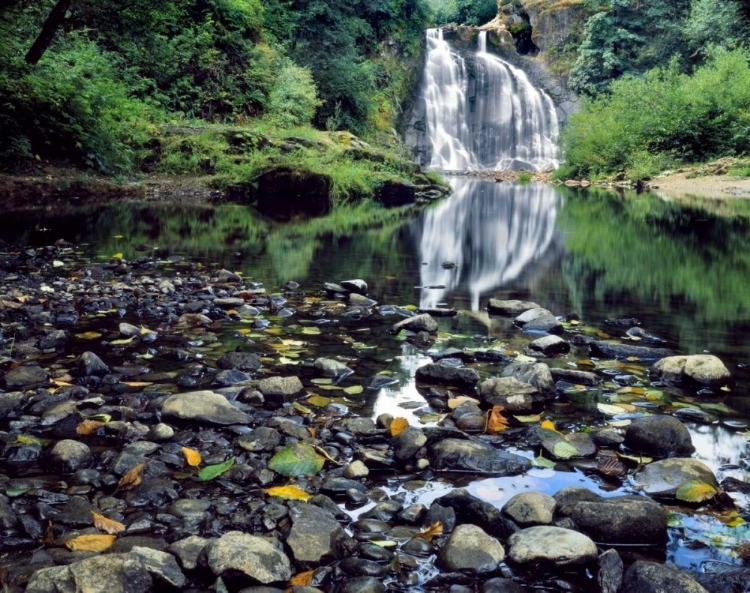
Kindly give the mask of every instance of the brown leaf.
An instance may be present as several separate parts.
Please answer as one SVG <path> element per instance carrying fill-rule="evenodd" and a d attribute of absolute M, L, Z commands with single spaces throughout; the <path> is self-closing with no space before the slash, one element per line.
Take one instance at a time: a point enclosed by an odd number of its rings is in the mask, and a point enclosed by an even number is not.
<path fill-rule="evenodd" d="M 409 428 L 409 423 L 407 419 L 402 417 L 398 417 L 393 420 L 390 425 L 390 431 L 392 436 L 395 437 L 397 436 Z"/>
<path fill-rule="evenodd" d="M 608 457 L 610 456 L 600 458 L 597 463 L 597 470 L 601 473 L 608 476 L 620 478 L 626 475 L 627 469 L 625 465 L 620 460 L 615 457 Z"/>
<path fill-rule="evenodd" d="M 315 570 L 310 570 L 298 574 L 291 578 L 289 582 L 290 586 L 302 586 L 306 587 L 312 585 Z"/>
<path fill-rule="evenodd" d="M 108 534 L 115 534 L 120 533 L 125 530 L 125 525 L 98 513 L 91 511 L 94 521 L 94 526 L 98 529 Z"/>
<path fill-rule="evenodd" d="M 117 539 L 115 535 L 83 535 L 68 541 L 64 544 L 67 548 L 73 551 L 90 551 L 101 552 L 112 546 Z"/>
<path fill-rule="evenodd" d="M 137 465 L 123 476 L 118 483 L 117 490 L 128 490 L 140 484 L 143 479 L 143 471 L 145 467 L 145 462 Z"/>
<path fill-rule="evenodd" d="M 488 413 L 488 417 L 486 431 L 492 433 L 500 433 L 510 428 L 508 421 L 501 413 L 505 409 L 501 406 L 494 406 Z"/>
<path fill-rule="evenodd" d="M 49 545 L 53 543 L 55 539 L 54 534 L 53 525 L 51 521 L 48 521 L 45 530 L 42 541 L 43 545 Z"/>
<path fill-rule="evenodd" d="M 423 539 L 428 542 L 430 542 L 436 537 L 443 533 L 443 526 L 440 521 L 436 521 L 426 529 L 414 535 L 414 538 L 418 538 Z"/>
<path fill-rule="evenodd" d="M 199 451 L 186 447 L 182 447 L 182 451 L 184 455 L 189 466 L 196 467 L 200 465 L 202 461 L 202 457 Z"/>
<path fill-rule="evenodd" d="M 86 436 L 94 434 L 99 428 L 103 427 L 107 423 L 99 421 L 87 419 L 83 421 L 77 426 L 76 431 L 78 435 Z"/>

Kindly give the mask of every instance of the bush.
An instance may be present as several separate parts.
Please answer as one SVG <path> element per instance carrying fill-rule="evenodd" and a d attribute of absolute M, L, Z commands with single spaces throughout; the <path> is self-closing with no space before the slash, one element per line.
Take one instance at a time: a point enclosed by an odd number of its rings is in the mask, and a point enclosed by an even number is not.
<path fill-rule="evenodd" d="M 266 117 L 272 122 L 284 128 L 309 125 L 321 103 L 317 94 L 317 89 L 311 73 L 309 69 L 298 66 L 289 60 L 279 74 L 269 95 L 266 110 Z"/>

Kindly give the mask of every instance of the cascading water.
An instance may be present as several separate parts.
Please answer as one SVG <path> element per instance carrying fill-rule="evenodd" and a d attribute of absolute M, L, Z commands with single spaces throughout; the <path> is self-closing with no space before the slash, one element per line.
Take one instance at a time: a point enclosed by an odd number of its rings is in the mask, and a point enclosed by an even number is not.
<path fill-rule="evenodd" d="M 487 52 L 487 32 L 479 33 L 479 51 L 465 58 L 452 51 L 441 30 L 431 28 L 427 33 L 428 52 L 426 65 L 424 94 L 427 135 L 431 144 L 430 167 L 447 171 L 464 170 L 548 170 L 557 167 L 559 151 L 557 144 L 559 127 L 555 106 L 549 96 L 532 85 L 524 72 Z M 470 85 L 473 81 L 475 88 L 470 96 Z M 471 62 L 474 79 L 470 75 L 470 67 Z"/>

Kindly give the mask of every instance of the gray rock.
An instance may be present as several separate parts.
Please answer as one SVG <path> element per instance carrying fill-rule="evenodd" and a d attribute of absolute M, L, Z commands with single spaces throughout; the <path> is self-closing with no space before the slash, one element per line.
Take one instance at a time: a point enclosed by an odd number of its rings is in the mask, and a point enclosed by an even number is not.
<path fill-rule="evenodd" d="M 667 539 L 667 521 L 666 512 L 663 506 L 645 497 L 630 496 L 604 499 L 588 502 L 583 501 L 567 506 L 565 510 L 568 516 L 580 530 L 598 542 L 608 544 L 635 544 L 646 545 L 663 544 Z"/>
<path fill-rule="evenodd" d="M 323 509 L 310 504 L 298 504 L 291 507 L 289 512 L 292 522 L 292 527 L 287 538 L 287 544 L 297 562 L 305 562 L 318 563 L 342 557 L 345 547 L 343 543 L 348 537 L 339 523 L 332 515 Z"/>
<path fill-rule="evenodd" d="M 166 442 L 170 440 L 174 437 L 174 429 L 170 426 L 163 423 L 159 423 L 153 426 L 152 426 L 149 432 L 148 437 L 150 439 L 157 442 Z"/>
<path fill-rule="evenodd" d="M 549 370 L 554 381 L 564 381 L 575 384 L 590 386 L 595 386 L 601 383 L 602 381 L 596 374 L 588 372 L 571 369 L 565 369 L 553 368 Z"/>
<path fill-rule="evenodd" d="M 544 332 L 557 334 L 563 331 L 563 326 L 551 312 L 542 308 L 534 308 L 523 313 L 515 318 L 514 322 L 526 331 Z"/>
<path fill-rule="evenodd" d="M 481 442 L 448 438 L 430 445 L 430 462 L 432 467 L 437 470 L 452 471 L 466 471 L 501 476 L 517 475 L 526 471 L 531 467 L 530 461 L 523 457 L 500 450 Z"/>
<path fill-rule="evenodd" d="M 514 377 L 503 377 L 485 380 L 480 387 L 481 399 L 483 403 L 489 406 L 502 406 L 512 414 L 529 414 L 543 406 L 544 398 L 537 388 L 527 383 L 521 382 Z"/>
<path fill-rule="evenodd" d="M 532 309 L 539 309 L 541 308 L 537 303 L 517 300 L 504 300 L 490 299 L 487 309 L 491 315 L 497 315 L 509 317 L 517 317 Z"/>
<path fill-rule="evenodd" d="M 655 415 L 634 419 L 627 429 L 625 435 L 625 445 L 632 450 L 648 455 L 658 457 L 683 456 L 692 454 L 695 450 L 689 432 L 679 419 L 669 416 Z"/>
<path fill-rule="evenodd" d="M 225 269 L 221 269 L 217 274 L 217 278 L 219 282 L 230 283 L 239 283 L 243 280 L 239 274 L 229 271 Z"/>
<path fill-rule="evenodd" d="M 92 352 L 84 352 L 78 360 L 78 368 L 80 373 L 85 376 L 100 375 L 104 375 L 110 372 L 109 368 L 101 359 L 101 358 Z"/>
<path fill-rule="evenodd" d="M 705 589 L 689 576 L 672 566 L 644 561 L 635 561 L 625 573 L 621 593 L 669 593 L 673 592 L 686 593 L 708 593 Z"/>
<path fill-rule="evenodd" d="M 118 327 L 120 334 L 125 337 L 135 337 L 140 336 L 141 332 L 139 327 L 128 323 L 121 322 Z"/>
<path fill-rule="evenodd" d="M 252 420 L 250 416 L 232 405 L 223 395 L 210 391 L 200 391 L 172 395 L 165 400 L 162 405 L 162 414 L 166 417 L 181 420 L 187 420 L 217 425 L 247 424 Z"/>
<path fill-rule="evenodd" d="M 356 293 L 362 295 L 367 295 L 368 291 L 368 285 L 364 280 L 360 279 L 355 279 L 351 280 L 345 280 L 340 283 L 343 288 L 353 293 Z"/>
<path fill-rule="evenodd" d="M 241 436 L 238 441 L 238 445 L 243 449 L 253 452 L 273 451 L 281 442 L 281 435 L 276 429 L 267 427 L 259 427 Z"/>
<path fill-rule="evenodd" d="M 44 351 L 54 349 L 62 348 L 66 343 L 68 336 L 67 332 L 63 330 L 51 330 L 44 335 L 39 341 L 39 348 Z"/>
<path fill-rule="evenodd" d="M 603 498 L 589 489 L 582 486 L 569 486 L 561 489 L 556 493 L 553 496 L 556 502 L 558 510 L 563 510 L 570 505 L 580 502 L 602 501 Z"/>
<path fill-rule="evenodd" d="M 533 593 L 532 589 L 526 586 L 520 584 L 510 579 L 496 577 L 481 584 L 480 593 Z"/>
<path fill-rule="evenodd" d="M 138 557 L 151 575 L 156 586 L 169 587 L 178 589 L 184 586 L 186 582 L 186 578 L 180 569 L 174 556 L 168 553 L 145 547 L 134 546 L 131 550 L 130 554 Z"/>
<path fill-rule="evenodd" d="M 396 334 L 403 330 L 407 330 L 416 333 L 425 331 L 432 334 L 437 333 L 438 325 L 432 316 L 428 314 L 423 314 L 405 319 L 393 325 L 390 330 L 391 333 Z"/>
<path fill-rule="evenodd" d="M 324 377 L 339 378 L 344 378 L 354 373 L 354 371 L 346 365 L 333 359 L 323 358 L 318 358 L 314 364 L 316 370 Z"/>
<path fill-rule="evenodd" d="M 701 568 L 704 572 L 691 575 L 699 584 L 712 593 L 747 593 L 750 581 L 750 568 L 746 566 L 737 566 L 718 561 L 716 562 L 709 561 L 702 563 Z"/>
<path fill-rule="evenodd" d="M 670 356 L 675 353 L 671 350 L 660 348 L 651 348 L 618 343 L 614 342 L 595 341 L 588 344 L 593 356 L 603 358 L 623 360 L 634 357 L 644 362 L 654 362 L 662 358 Z"/>
<path fill-rule="evenodd" d="M 452 571 L 468 571 L 481 574 L 494 572 L 505 557 L 505 550 L 499 541 L 488 534 L 481 528 L 470 524 L 457 526 L 440 552 L 438 559 L 439 564 L 446 569 Z"/>
<path fill-rule="evenodd" d="M 570 352 L 570 346 L 566 341 L 559 337 L 554 335 L 550 335 L 534 340 L 528 347 L 533 351 L 541 353 L 547 356 L 553 356 Z"/>
<path fill-rule="evenodd" d="M 238 573 L 253 581 L 267 584 L 289 580 L 292 575 L 289 559 L 267 539 L 232 530 L 206 545 L 199 556 L 199 565 L 208 567 L 216 577 Z"/>
<path fill-rule="evenodd" d="M 718 357 L 711 355 L 695 355 L 691 356 L 673 356 L 661 359 L 651 367 L 650 373 L 653 378 L 673 383 L 705 387 L 720 387 L 731 382 L 732 378 L 730 372 Z"/>
<path fill-rule="evenodd" d="M 350 293 L 348 297 L 348 301 L 351 306 L 356 307 L 362 308 L 363 307 L 368 308 L 377 305 L 377 301 L 356 293 Z"/>
<path fill-rule="evenodd" d="M 258 389 L 263 395 L 266 401 L 273 403 L 286 403 L 292 401 L 305 390 L 299 378 L 294 375 L 289 377 L 271 377 L 260 380 L 258 384 Z"/>
<path fill-rule="evenodd" d="M 193 518 L 200 517 L 210 508 L 211 504 L 210 500 L 194 499 L 181 499 L 173 502 L 168 508 L 168 512 L 175 516 L 185 518 Z"/>
<path fill-rule="evenodd" d="M 176 556 L 184 570 L 191 571 L 196 569 L 199 555 L 205 546 L 213 540 L 201 537 L 193 535 L 173 543 L 166 550 Z"/>
<path fill-rule="evenodd" d="M 590 436 L 585 433 L 572 433 L 562 436 L 555 435 L 547 437 L 543 439 L 541 445 L 545 453 L 551 458 L 564 460 L 574 458 L 578 458 L 593 457 L 597 452 L 596 446 Z M 574 447 L 577 453 L 569 456 L 568 452 L 558 454 L 559 449 L 555 449 L 559 442 L 564 442 Z"/>
<path fill-rule="evenodd" d="M 8 502 L 0 497 L 0 529 L 4 530 L 11 529 L 17 525 L 17 517 Z"/>
<path fill-rule="evenodd" d="M 532 492 L 518 494 L 512 497 L 504 506 L 502 510 L 505 513 L 519 525 L 523 527 L 534 525 L 548 525 L 552 523 L 556 504 L 555 499 L 550 496 L 540 493 Z"/>
<path fill-rule="evenodd" d="M 217 360 L 217 365 L 220 369 L 229 370 L 238 370 L 246 372 L 254 372 L 260 369 L 262 365 L 260 358 L 256 354 L 244 352 L 229 352 Z"/>
<path fill-rule="evenodd" d="M 622 583 L 624 570 L 623 563 L 619 555 L 615 549 L 610 549 L 599 556 L 599 568 L 597 574 L 597 580 L 599 587 L 600 593 L 618 593 Z"/>
<path fill-rule="evenodd" d="M 337 588 L 335 593 L 384 593 L 386 590 L 385 585 L 378 579 L 374 577 L 357 577 L 345 579 Z"/>
<path fill-rule="evenodd" d="M 234 370 L 225 370 L 221 371 L 215 375 L 212 385 L 220 388 L 224 387 L 228 387 L 246 382 L 251 380 L 251 376 L 244 372 L 236 369 Z"/>
<path fill-rule="evenodd" d="M 589 434 L 594 444 L 600 448 L 616 448 L 624 442 L 624 437 L 619 430 L 608 428 L 602 428 L 594 431 Z"/>
<path fill-rule="evenodd" d="M 455 489 L 448 494 L 436 500 L 434 505 L 453 508 L 460 523 L 469 523 L 482 525 L 489 534 L 499 538 L 504 541 L 513 533 L 518 530 L 518 526 L 513 522 L 504 516 L 498 508 L 492 504 L 474 496 L 464 489 Z"/>
<path fill-rule="evenodd" d="M 438 363 L 431 363 L 417 369 L 416 374 L 417 381 L 425 383 L 432 383 L 458 385 L 465 386 L 473 386 L 477 384 L 479 380 L 479 376 L 475 370 L 468 368 L 462 368 L 453 366 L 440 362 Z"/>
<path fill-rule="evenodd" d="M 57 442 L 49 454 L 49 460 L 52 467 L 63 473 L 72 473 L 80 469 L 84 469 L 90 467 L 93 461 L 92 453 L 90 449 L 86 444 L 70 439 L 65 439 Z"/>
<path fill-rule="evenodd" d="M 19 366 L 7 372 L 3 378 L 3 383 L 7 389 L 25 389 L 29 387 L 41 384 L 46 382 L 49 376 L 47 372 L 39 366 L 32 365 L 30 366 Z"/>
<path fill-rule="evenodd" d="M 535 565 L 541 562 L 553 565 L 557 568 L 562 568 L 580 566 L 595 561 L 598 555 L 596 544 L 589 537 L 572 530 L 549 526 L 536 526 L 524 529 L 513 534 L 508 541 L 510 547 L 509 556 L 514 563 L 524 565 Z"/>
<path fill-rule="evenodd" d="M 414 457 L 421 448 L 425 446 L 427 442 L 427 438 L 419 428 L 413 427 L 409 427 L 392 439 L 395 457 L 402 461 L 406 461 Z"/>
<path fill-rule="evenodd" d="M 129 554 L 107 554 L 89 558 L 69 565 L 42 569 L 33 574 L 26 589 L 26 593 L 74 593 L 78 592 L 97 593 L 150 593 L 153 589 L 153 582 L 150 574 L 139 557 Z"/>
<path fill-rule="evenodd" d="M 5 418 L 9 413 L 19 409 L 24 404 L 27 397 L 23 392 L 17 391 L 19 392 L 0 393 L 0 419 Z"/>
<path fill-rule="evenodd" d="M 718 483 L 712 470 L 702 462 L 696 459 L 686 458 L 672 458 L 648 464 L 633 477 L 635 482 L 648 496 L 665 497 L 674 496 L 681 485 L 685 482 L 695 480 L 706 482 L 718 488 Z"/>
<path fill-rule="evenodd" d="M 533 386 L 548 399 L 555 397 L 555 388 L 553 379 L 548 365 L 541 363 L 525 363 L 521 362 L 511 364 L 506 367 L 501 374 L 502 377 L 512 377 L 523 383 L 527 383 Z"/>
<path fill-rule="evenodd" d="M 348 479 L 355 479 L 364 478 L 368 476 L 370 472 L 369 468 L 360 460 L 355 460 L 346 466 L 343 472 L 343 476 Z"/>

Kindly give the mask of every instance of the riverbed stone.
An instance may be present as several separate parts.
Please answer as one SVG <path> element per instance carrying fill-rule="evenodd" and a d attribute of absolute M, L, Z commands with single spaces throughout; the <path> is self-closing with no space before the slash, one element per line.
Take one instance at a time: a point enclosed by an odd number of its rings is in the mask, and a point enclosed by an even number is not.
<path fill-rule="evenodd" d="M 532 492 L 518 494 L 514 496 L 503 506 L 502 511 L 518 524 L 523 527 L 534 525 L 548 525 L 552 523 L 556 506 L 556 500 L 550 496 L 540 493 Z"/>
<path fill-rule="evenodd" d="M 85 376 L 100 375 L 105 375 L 110 372 L 109 368 L 102 360 L 99 356 L 92 352 L 88 351 L 82 354 L 78 360 L 78 369 L 81 374 Z"/>
<path fill-rule="evenodd" d="M 562 325 L 556 317 L 549 311 L 543 308 L 534 308 L 523 313 L 515 318 L 513 321 L 525 331 L 544 332 L 554 334 L 562 333 L 564 329 Z"/>
<path fill-rule="evenodd" d="M 520 362 L 515 362 L 508 365 L 501 373 L 501 377 L 512 377 L 523 383 L 529 384 L 533 386 L 547 399 L 555 397 L 555 385 L 548 364 L 537 362 L 530 363 Z"/>
<path fill-rule="evenodd" d="M 562 381 L 579 385 L 591 386 L 595 386 L 601 383 L 603 380 L 594 373 L 572 369 L 551 368 L 550 371 L 552 377 L 555 382 Z"/>
<path fill-rule="evenodd" d="M 93 461 L 93 456 L 89 447 L 85 444 L 75 440 L 69 439 L 65 439 L 57 442 L 49 453 L 49 460 L 51 467 L 63 473 L 73 473 L 80 469 L 84 469 L 90 467 Z"/>
<path fill-rule="evenodd" d="M 35 365 L 23 365 L 10 370 L 3 377 L 4 386 L 8 389 L 24 389 L 47 382 L 49 374 L 39 366 Z"/>
<path fill-rule="evenodd" d="M 186 582 L 186 578 L 180 569 L 175 558 L 172 554 L 149 548 L 144 547 L 134 546 L 129 553 L 140 559 L 152 577 L 156 587 L 179 588 L 183 587 Z"/>
<path fill-rule="evenodd" d="M 172 395 L 165 400 L 162 405 L 162 414 L 166 417 L 186 421 L 194 421 L 209 424 L 219 425 L 248 424 L 251 419 L 249 415 L 235 407 L 223 396 L 211 391 L 199 391 Z"/>
<path fill-rule="evenodd" d="M 304 391 L 304 387 L 298 377 L 294 376 L 282 377 L 277 376 L 261 379 L 258 383 L 258 389 L 263 395 L 266 401 L 273 403 L 285 403 L 292 401 Z"/>
<path fill-rule="evenodd" d="M 336 589 L 336 593 L 384 593 L 386 590 L 385 586 L 380 579 L 373 577 L 356 577 L 354 578 L 346 578 Z"/>
<path fill-rule="evenodd" d="M 432 444 L 430 448 L 430 466 L 437 470 L 451 471 L 468 471 L 499 476 L 507 476 L 520 474 L 531 468 L 531 462 L 526 458 L 500 450 L 488 444 L 477 441 L 463 440 L 449 438 Z"/>
<path fill-rule="evenodd" d="M 217 360 L 217 365 L 220 369 L 227 370 L 237 370 L 245 372 L 254 372 L 260 369 L 262 365 L 260 358 L 256 354 L 244 352 L 229 352 Z"/>
<path fill-rule="evenodd" d="M 711 355 L 695 355 L 691 356 L 673 356 L 661 359 L 651 367 L 650 373 L 653 378 L 673 383 L 710 388 L 720 387 L 731 382 L 731 374 L 724 364 L 718 357 Z"/>
<path fill-rule="evenodd" d="M 457 526 L 440 552 L 437 562 L 444 568 L 451 571 L 467 571 L 480 574 L 495 572 L 505 556 L 505 551 L 501 543 L 495 538 L 487 534 L 484 530 L 477 526 L 469 524 Z"/>
<path fill-rule="evenodd" d="M 460 523 L 469 523 L 479 525 L 489 534 L 504 540 L 519 529 L 517 525 L 507 517 L 494 505 L 471 494 L 466 489 L 460 488 L 454 490 L 435 501 L 435 505 L 453 508 Z"/>
<path fill-rule="evenodd" d="M 522 565 L 536 565 L 542 563 L 559 568 L 565 568 L 581 566 L 595 561 L 598 556 L 596 544 L 589 537 L 576 531 L 552 526 L 534 526 L 516 532 L 509 539 L 509 557 L 514 563 Z"/>
<path fill-rule="evenodd" d="M 612 544 L 638 544 L 643 545 L 664 544 L 667 539 L 667 516 L 663 506 L 645 497 L 626 496 L 603 499 L 598 501 L 582 501 L 566 506 L 565 511 L 568 517 L 573 520 L 577 528 L 598 542 Z"/>
<path fill-rule="evenodd" d="M 530 343 L 529 347 L 532 351 L 540 353 L 546 356 L 553 356 L 570 352 L 570 344 L 558 336 L 554 335 L 550 335 L 537 339 Z"/>
<path fill-rule="evenodd" d="M 354 479 L 365 478 L 369 475 L 370 471 L 368 467 L 360 460 L 354 460 L 345 467 L 343 472 L 343 476 L 348 479 Z"/>
<path fill-rule="evenodd" d="M 393 325 L 389 331 L 393 334 L 397 334 L 403 330 L 407 330 L 416 333 L 424 331 L 433 334 L 438 332 L 438 325 L 434 318 L 428 314 L 422 314 L 407 318 Z"/>
<path fill-rule="evenodd" d="M 347 377 L 355 372 L 345 364 L 333 359 L 325 358 L 318 358 L 314 363 L 314 367 L 323 377 L 340 378 Z"/>
<path fill-rule="evenodd" d="M 427 439 L 422 430 L 416 427 L 409 427 L 392 439 L 394 455 L 399 461 L 406 461 L 413 458 L 417 454 L 420 449 L 426 445 Z"/>
<path fill-rule="evenodd" d="M 645 561 L 636 561 L 628 569 L 624 577 L 621 593 L 663 593 L 667 592 L 694 593 L 707 593 L 706 589 L 685 573 L 672 566 Z"/>
<path fill-rule="evenodd" d="M 166 550 L 176 556 L 183 569 L 187 571 L 191 571 L 196 569 L 198 565 L 198 557 L 205 546 L 213 540 L 210 538 L 205 538 L 194 535 L 177 541 L 171 544 Z"/>
<path fill-rule="evenodd" d="M 645 362 L 654 362 L 665 357 L 671 356 L 675 353 L 671 350 L 660 348 L 652 348 L 641 346 L 637 346 L 615 342 L 594 341 L 589 343 L 589 346 L 592 356 L 609 359 L 625 360 L 629 358 L 636 358 L 640 361 Z"/>
<path fill-rule="evenodd" d="M 469 368 L 455 367 L 442 361 L 437 363 L 430 363 L 417 369 L 416 374 L 417 381 L 425 383 L 431 383 L 448 384 L 466 386 L 473 386 L 477 384 L 479 380 L 479 376 L 474 369 Z"/>
<path fill-rule="evenodd" d="M 259 582 L 265 584 L 288 581 L 292 575 L 289 559 L 271 543 L 268 539 L 243 533 L 238 531 L 231 531 L 223 534 L 220 538 L 209 543 L 202 551 L 199 557 L 199 565 L 208 567 L 216 577 L 232 577 L 238 574 L 253 582 Z"/>
<path fill-rule="evenodd" d="M 26 593 L 63 593 L 83 591 L 94 593 L 150 593 L 153 589 L 153 582 L 150 574 L 139 557 L 132 554 L 107 554 L 89 558 L 64 566 L 46 568 L 38 571 L 32 576 L 26 589 Z"/>
<path fill-rule="evenodd" d="M 238 440 L 237 444 L 243 449 L 253 452 L 273 451 L 276 447 L 280 445 L 282 438 L 280 432 L 273 428 L 261 426 L 241 436 Z"/>
<path fill-rule="evenodd" d="M 301 562 L 318 563 L 341 557 L 346 548 L 345 541 L 350 539 L 334 516 L 323 509 L 311 504 L 294 504 L 289 510 L 292 526 L 286 541 L 296 561 Z"/>
<path fill-rule="evenodd" d="M 345 280 L 340 283 L 343 288 L 353 293 L 356 293 L 362 295 L 368 295 L 368 285 L 366 281 L 362 279 L 353 279 L 351 280 Z"/>
<path fill-rule="evenodd" d="M 518 380 L 514 377 L 489 378 L 480 385 L 481 401 L 488 406 L 501 406 L 513 414 L 529 414 L 541 408 L 544 403 L 544 399 L 536 387 Z"/>
<path fill-rule="evenodd" d="M 490 299 L 487 308 L 490 315 L 496 315 L 510 317 L 517 317 L 532 309 L 540 309 L 541 307 L 536 303 L 527 301 L 515 300 L 506 300 Z"/>
<path fill-rule="evenodd" d="M 681 456 L 690 455 L 695 451 L 689 431 L 680 420 L 671 416 L 654 415 L 634 419 L 625 432 L 625 445 L 632 450 L 651 456 L 660 457 Z"/>
<path fill-rule="evenodd" d="M 687 458 L 673 458 L 646 464 L 634 477 L 635 482 L 648 496 L 665 497 L 673 497 L 684 482 L 696 480 L 704 482 L 718 488 L 718 483 L 712 470 L 705 464 L 697 459 Z"/>
<path fill-rule="evenodd" d="M 615 549 L 611 548 L 600 555 L 598 561 L 597 581 L 600 593 L 618 593 L 622 583 L 624 571 L 623 563 L 618 553 Z"/>

